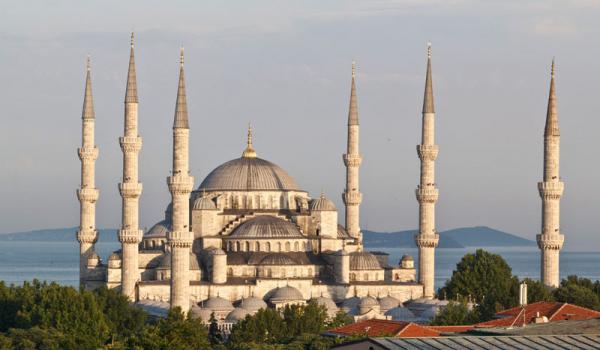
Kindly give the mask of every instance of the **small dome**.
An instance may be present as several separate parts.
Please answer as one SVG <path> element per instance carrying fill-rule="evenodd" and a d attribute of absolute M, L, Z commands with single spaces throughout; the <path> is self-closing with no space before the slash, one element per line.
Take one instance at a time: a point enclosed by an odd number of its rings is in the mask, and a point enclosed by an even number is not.
<path fill-rule="evenodd" d="M 322 297 L 314 298 L 311 300 L 321 306 L 324 306 L 329 314 L 335 314 L 338 310 L 338 308 L 334 301 L 330 298 Z"/>
<path fill-rule="evenodd" d="M 171 267 L 171 254 L 172 253 L 168 252 L 163 254 L 158 267 L 160 269 L 170 269 Z M 190 252 L 189 269 L 192 270 L 201 270 L 199 263 L 198 258 L 195 254 Z"/>
<path fill-rule="evenodd" d="M 211 248 L 210 250 L 210 254 L 213 255 L 226 255 L 226 252 L 223 250 L 219 248 Z"/>
<path fill-rule="evenodd" d="M 206 197 L 201 196 L 196 199 L 193 204 L 193 210 L 216 210 L 217 208 L 214 202 L 210 199 Z"/>
<path fill-rule="evenodd" d="M 354 252 L 350 253 L 350 270 L 376 270 L 381 269 L 380 263 L 376 257 L 371 253 L 362 251 L 364 252 Z"/>
<path fill-rule="evenodd" d="M 271 296 L 270 301 L 275 303 L 279 302 L 283 302 L 300 300 L 304 300 L 302 293 L 297 289 L 293 287 L 289 286 L 284 286 L 286 287 L 281 287 L 276 289 L 274 294 Z"/>
<path fill-rule="evenodd" d="M 366 297 L 361 298 L 359 304 L 359 308 L 372 308 L 376 306 L 379 306 L 379 303 L 376 298 L 370 296 L 366 296 Z"/>
<path fill-rule="evenodd" d="M 401 263 L 403 261 L 414 261 L 413 257 L 409 255 L 403 255 L 401 259 Z"/>
<path fill-rule="evenodd" d="M 268 239 L 277 238 L 304 238 L 297 226 L 293 223 L 274 216 L 261 215 L 251 219 L 243 223 L 236 228 L 230 236 L 230 238 L 270 238 Z"/>
<path fill-rule="evenodd" d="M 389 310 L 399 306 L 400 305 L 400 301 L 399 300 L 395 298 L 390 296 L 389 296 L 384 297 L 379 299 L 380 309 L 383 311 Z"/>
<path fill-rule="evenodd" d="M 234 309 L 231 302 L 228 300 L 224 298 L 218 296 L 216 297 L 212 297 L 205 301 L 203 303 L 202 307 L 214 311 L 230 311 Z"/>
<path fill-rule="evenodd" d="M 313 211 L 336 211 L 336 209 L 335 204 L 324 195 L 324 193 L 321 193 L 320 198 L 312 200 L 310 204 L 310 210 Z"/>
<path fill-rule="evenodd" d="M 250 314 L 249 310 L 241 308 L 238 307 L 231 311 L 227 316 L 225 320 L 227 322 L 237 323 L 238 322 L 244 319 L 247 315 L 251 315 Z"/>
<path fill-rule="evenodd" d="M 411 321 L 415 319 L 416 318 L 413 312 L 407 308 L 400 306 L 397 307 L 393 308 L 385 312 L 385 316 L 389 316 L 393 319 L 391 320 L 407 321 Z"/>
<path fill-rule="evenodd" d="M 298 265 L 298 263 L 288 255 L 287 255 L 283 253 L 273 253 L 266 256 L 260 261 L 260 265 Z"/>
<path fill-rule="evenodd" d="M 240 306 L 242 308 L 252 312 L 267 308 L 267 304 L 261 299 L 254 297 L 250 297 L 248 298 L 242 299 Z"/>
<path fill-rule="evenodd" d="M 360 300 L 361 299 L 356 296 L 349 298 L 344 300 L 342 304 L 342 308 L 348 310 L 350 310 L 359 305 Z"/>
<path fill-rule="evenodd" d="M 144 238 L 165 238 L 167 237 L 167 233 L 171 228 L 171 221 L 166 219 L 159 222 L 153 226 L 144 234 Z"/>
<path fill-rule="evenodd" d="M 99 260 L 100 258 L 98 254 L 94 251 L 88 256 L 88 260 Z"/>
<path fill-rule="evenodd" d="M 114 252 L 109 256 L 108 260 L 110 261 L 121 260 L 121 257 L 119 253 L 118 252 Z"/>
<path fill-rule="evenodd" d="M 206 308 L 202 308 L 196 305 L 193 305 L 191 309 L 192 318 L 199 319 L 205 322 L 209 322 L 211 316 L 213 312 L 212 310 Z"/>

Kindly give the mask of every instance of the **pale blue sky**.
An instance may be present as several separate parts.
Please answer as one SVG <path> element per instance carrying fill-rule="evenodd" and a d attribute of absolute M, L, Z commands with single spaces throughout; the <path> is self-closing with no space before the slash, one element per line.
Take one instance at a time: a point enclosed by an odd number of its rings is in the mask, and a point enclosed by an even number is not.
<path fill-rule="evenodd" d="M 415 146 L 419 141 L 427 40 L 433 41 L 433 65 L 437 118 L 437 142 L 441 147 L 436 169 L 440 191 L 438 230 L 464 226 L 487 225 L 533 239 L 540 228 L 540 201 L 535 184 L 542 176 L 542 139 L 552 55 L 556 56 L 558 105 L 562 139 L 562 176 L 567 185 L 562 204 L 562 224 L 567 249 L 599 249 L 600 190 L 598 156 L 600 59 L 599 33 L 600 0 L 529 1 L 419 0 L 340 1 L 0 1 L 0 165 L 0 217 L 3 231 L 72 226 L 78 223 L 78 203 L 74 193 L 79 184 L 79 161 L 75 153 L 80 141 L 80 122 L 86 54 L 92 54 L 98 144 L 97 181 L 101 192 L 97 217 L 98 227 L 118 227 L 120 218 L 120 198 L 116 187 L 121 175 L 121 153 L 116 139 L 122 134 L 123 103 L 130 31 L 135 29 L 140 107 L 140 133 L 144 140 L 140 163 L 144 190 L 141 200 L 141 223 L 148 227 L 161 218 L 169 197 L 165 181 L 170 165 L 171 126 L 176 93 L 179 45 L 186 47 L 186 72 L 191 129 L 191 167 L 197 185 L 212 168 L 241 154 L 248 120 L 254 125 L 257 154 L 282 166 L 307 190 L 316 195 L 323 188 L 342 212 L 341 193 L 345 176 L 341 156 L 344 150 L 351 60 L 357 59 L 362 154 L 362 228 L 377 230 L 413 229 L 417 224 L 417 205 L 414 195 L 419 169 Z"/>

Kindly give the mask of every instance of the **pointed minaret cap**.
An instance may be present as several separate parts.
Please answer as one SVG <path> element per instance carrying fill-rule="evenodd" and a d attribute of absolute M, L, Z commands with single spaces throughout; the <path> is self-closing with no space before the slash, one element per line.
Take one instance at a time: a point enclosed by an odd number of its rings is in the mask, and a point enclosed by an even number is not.
<path fill-rule="evenodd" d="M 189 123 L 187 106 L 186 95 L 185 83 L 184 70 L 184 48 L 182 47 L 180 51 L 180 70 L 178 88 L 174 121 L 173 128 L 189 129 Z"/>
<path fill-rule="evenodd" d="M 256 152 L 253 148 L 253 141 L 252 128 L 249 122 L 248 126 L 247 141 L 247 145 L 245 150 L 243 151 L 242 158 L 256 158 L 257 156 Z"/>
<path fill-rule="evenodd" d="M 88 54 L 86 62 L 86 78 L 85 93 L 82 114 L 82 119 L 95 119 L 95 114 L 93 104 L 92 88 L 91 77 L 91 60 Z"/>
<path fill-rule="evenodd" d="M 558 121 L 557 105 L 555 87 L 555 62 L 553 57 L 551 68 L 551 77 L 549 97 L 548 102 L 546 122 L 544 136 L 560 136 Z"/>
<path fill-rule="evenodd" d="M 358 113 L 357 100 L 356 85 L 355 81 L 356 75 L 356 63 L 354 60 L 352 63 L 352 71 L 351 90 L 348 119 L 348 125 L 359 125 Z"/>
<path fill-rule="evenodd" d="M 431 42 L 428 42 L 428 47 L 427 56 L 428 54 L 427 65 L 426 80 L 424 96 L 423 107 L 422 113 L 435 113 L 434 104 L 433 92 L 432 81 L 431 56 Z"/>
<path fill-rule="evenodd" d="M 138 103 L 136 71 L 135 65 L 134 50 L 134 41 L 135 37 L 133 31 L 131 34 L 131 44 L 129 65 L 126 90 L 125 103 Z"/>

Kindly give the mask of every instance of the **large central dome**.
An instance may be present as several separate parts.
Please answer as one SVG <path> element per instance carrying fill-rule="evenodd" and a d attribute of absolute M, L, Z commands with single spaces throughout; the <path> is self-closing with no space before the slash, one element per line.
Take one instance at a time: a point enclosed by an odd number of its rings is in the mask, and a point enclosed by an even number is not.
<path fill-rule="evenodd" d="M 204 179 L 199 188 L 200 190 L 215 191 L 249 191 L 272 190 L 282 191 L 291 190 L 300 191 L 299 187 L 292 177 L 285 171 L 275 164 L 261 158 L 249 157 L 243 157 L 226 162 L 215 169 Z"/>

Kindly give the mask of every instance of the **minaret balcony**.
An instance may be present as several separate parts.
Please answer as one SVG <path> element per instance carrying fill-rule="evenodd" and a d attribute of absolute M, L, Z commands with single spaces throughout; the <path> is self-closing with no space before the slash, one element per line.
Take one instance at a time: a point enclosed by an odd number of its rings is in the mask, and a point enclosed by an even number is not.
<path fill-rule="evenodd" d="M 560 182 L 539 182 L 538 185 L 539 194 L 542 199 L 560 199 L 563 193 L 564 189 L 564 183 L 559 181 Z"/>
<path fill-rule="evenodd" d="M 167 177 L 167 182 L 169 189 L 172 194 L 181 194 L 185 195 L 190 193 L 192 191 L 194 182 L 194 178 L 186 174 L 180 174 L 176 175 Z"/>
<path fill-rule="evenodd" d="M 121 243 L 125 243 L 136 244 L 140 242 L 142 238 L 143 232 L 142 230 L 141 230 L 122 229 L 118 231 L 118 238 Z"/>
<path fill-rule="evenodd" d="M 439 190 L 433 186 L 427 186 L 423 187 L 419 186 L 418 187 L 415 191 L 416 197 L 418 202 L 421 203 L 433 203 L 437 202 L 439 195 Z"/>
<path fill-rule="evenodd" d="M 138 153 L 140 150 L 142 146 L 142 138 L 138 136 L 139 137 L 121 137 L 120 136 L 119 141 L 121 148 L 124 153 Z"/>
<path fill-rule="evenodd" d="M 359 167 L 361 164 L 362 160 L 362 156 L 359 154 L 344 154 L 343 156 L 343 160 L 346 167 Z"/>
<path fill-rule="evenodd" d="M 420 234 L 415 235 L 415 242 L 417 246 L 418 247 L 431 248 L 435 248 L 438 246 L 439 240 L 439 234 L 436 233 L 432 234 L 422 234 L 418 233 Z"/>
<path fill-rule="evenodd" d="M 125 198 L 139 198 L 142 192 L 142 184 L 140 183 L 124 182 L 126 183 L 120 183 L 119 186 L 119 191 L 122 197 Z"/>
<path fill-rule="evenodd" d="M 362 201 L 362 195 L 360 192 L 356 191 L 352 191 L 348 192 L 349 191 L 342 193 L 342 198 L 346 206 L 347 205 L 359 205 Z"/>
<path fill-rule="evenodd" d="M 82 188 L 77 190 L 77 196 L 80 202 L 87 202 L 94 203 L 98 200 L 99 194 L 99 190 L 95 188 Z"/>
<path fill-rule="evenodd" d="M 193 233 L 189 231 L 169 231 L 167 234 L 167 239 L 168 243 L 171 247 L 175 247 L 188 248 L 192 246 L 193 240 Z"/>
<path fill-rule="evenodd" d="M 432 161 L 436 159 L 438 155 L 439 151 L 439 149 L 438 145 L 425 145 L 421 144 L 416 147 L 419 158 L 423 161 L 423 160 L 427 160 Z"/>
<path fill-rule="evenodd" d="M 538 246 L 541 250 L 560 250 L 564 243 L 564 234 L 554 234 L 550 235 L 544 234 L 537 234 L 536 238 Z"/>
<path fill-rule="evenodd" d="M 82 148 L 78 148 L 78 155 L 81 161 L 82 160 L 96 160 L 99 152 L 97 147 L 80 147 Z"/>
<path fill-rule="evenodd" d="M 88 243 L 93 244 L 97 242 L 98 236 L 98 231 L 94 229 L 85 229 L 83 230 L 78 230 L 76 234 L 76 237 L 79 243 Z"/>

